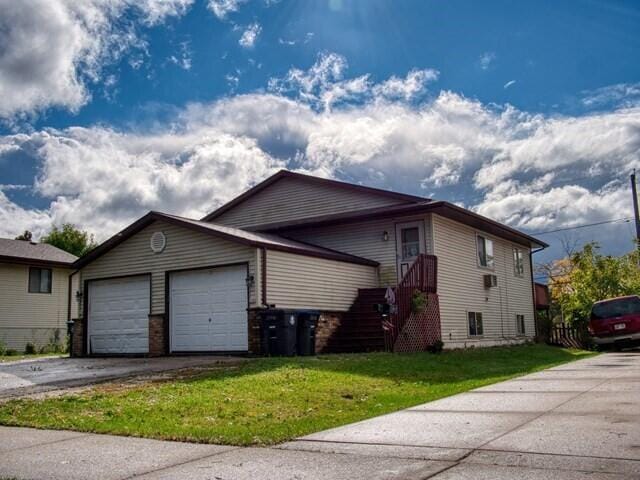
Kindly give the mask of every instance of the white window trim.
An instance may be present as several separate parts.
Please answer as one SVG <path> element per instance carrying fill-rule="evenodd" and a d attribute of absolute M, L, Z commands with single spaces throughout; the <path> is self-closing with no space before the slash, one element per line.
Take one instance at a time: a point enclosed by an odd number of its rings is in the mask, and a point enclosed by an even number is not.
<path fill-rule="evenodd" d="M 513 263 L 513 268 L 514 276 L 519 278 L 523 278 L 525 274 L 525 254 L 524 250 L 518 247 L 513 247 L 512 256 L 514 264 Z M 517 267 L 516 252 L 520 252 L 522 256 L 522 272 L 518 272 Z"/>
<path fill-rule="evenodd" d="M 496 260 L 495 249 L 496 243 L 495 239 L 485 234 L 480 232 L 476 232 L 475 235 L 475 246 L 474 244 L 476 263 L 478 268 L 489 271 L 495 271 L 496 264 Z M 478 248 L 478 237 L 482 237 L 486 240 L 490 240 L 494 248 L 493 262 L 493 266 L 485 266 L 480 263 Z"/>

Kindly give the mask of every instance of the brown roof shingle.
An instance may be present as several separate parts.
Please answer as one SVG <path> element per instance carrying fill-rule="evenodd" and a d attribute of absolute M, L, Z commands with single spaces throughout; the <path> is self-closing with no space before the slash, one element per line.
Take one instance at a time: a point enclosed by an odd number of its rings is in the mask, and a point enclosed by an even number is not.
<path fill-rule="evenodd" d="M 25 241 L 0 238 L 0 261 L 22 263 L 41 263 L 65 266 L 69 266 L 78 259 L 77 257 L 56 247 L 48 244 Z"/>

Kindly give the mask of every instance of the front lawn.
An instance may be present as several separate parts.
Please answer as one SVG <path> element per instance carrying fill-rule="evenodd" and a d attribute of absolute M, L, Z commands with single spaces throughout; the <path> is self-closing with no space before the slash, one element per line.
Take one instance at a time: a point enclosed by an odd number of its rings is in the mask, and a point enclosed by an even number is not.
<path fill-rule="evenodd" d="M 41 400 L 16 400 L 0 406 L 0 424 L 63 429 L 148 437 L 153 438 L 239 445 L 272 444 L 310 433 L 394 411 L 588 356 L 588 352 L 539 345 L 445 352 L 441 354 L 389 354 L 383 353 L 336 355 L 313 357 L 256 359 L 236 367 L 227 367 L 172 380 L 125 386 L 102 385 L 86 392 Z"/>
<path fill-rule="evenodd" d="M 12 355 L 0 355 L 0 363 L 11 362 L 21 360 L 28 360 L 41 358 L 52 357 L 59 357 L 66 356 L 66 354 L 60 353 L 29 354 L 17 353 Z"/>

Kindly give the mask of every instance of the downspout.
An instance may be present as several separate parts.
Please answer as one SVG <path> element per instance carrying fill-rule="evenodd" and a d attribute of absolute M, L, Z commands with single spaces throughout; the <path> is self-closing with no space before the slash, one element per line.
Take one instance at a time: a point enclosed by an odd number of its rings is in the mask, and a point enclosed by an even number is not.
<path fill-rule="evenodd" d="M 68 288 L 67 311 L 67 333 L 72 336 L 72 326 L 71 322 L 72 322 L 71 316 L 72 292 L 72 276 L 79 272 L 79 270 L 76 270 L 69 275 L 68 280 Z"/>
<path fill-rule="evenodd" d="M 541 247 L 534 250 L 530 250 L 529 254 L 530 262 L 530 274 L 531 280 L 532 298 L 534 317 L 534 327 L 536 338 L 539 334 L 538 329 L 537 315 L 536 306 L 536 297 L 534 276 L 533 269 L 533 254 L 542 251 L 547 247 Z"/>

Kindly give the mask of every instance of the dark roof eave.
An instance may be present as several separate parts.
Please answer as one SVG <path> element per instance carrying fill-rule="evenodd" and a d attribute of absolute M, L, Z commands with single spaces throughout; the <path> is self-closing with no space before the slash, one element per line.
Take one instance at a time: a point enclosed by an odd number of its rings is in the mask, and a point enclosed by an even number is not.
<path fill-rule="evenodd" d="M 172 216 L 152 211 L 147 214 L 76 261 L 72 266 L 76 269 L 80 269 L 95 260 L 152 223 L 158 220 L 230 241 L 258 248 L 262 248 L 307 256 L 378 267 L 378 262 L 364 258 L 336 252 L 316 252 L 287 246 L 271 244 L 239 237 L 224 232 L 218 231 Z"/>
<path fill-rule="evenodd" d="M 423 202 L 429 200 L 425 198 L 413 195 L 354 184 L 331 179 L 327 179 L 298 173 L 285 170 L 280 170 L 279 172 L 264 180 L 207 215 L 200 220 L 205 221 L 210 221 L 243 202 L 272 184 L 283 178 L 296 178 L 311 182 L 334 186 L 354 191 L 367 192 L 389 197 L 405 202 Z"/>
<path fill-rule="evenodd" d="M 65 262 L 55 261 L 43 259 L 38 259 L 23 257 L 10 256 L 4 255 L 0 255 L 0 263 L 9 263 L 25 265 L 40 266 L 46 266 L 66 268 L 72 269 L 74 262 Z"/>
<path fill-rule="evenodd" d="M 405 215 L 421 213 L 437 213 L 496 235 L 527 246 L 531 248 L 547 248 L 548 244 L 538 239 L 500 223 L 471 211 L 445 201 L 431 201 L 418 204 L 400 205 L 362 210 L 338 214 L 328 215 L 286 222 L 259 225 L 251 228 L 251 230 L 269 232 L 283 232 L 288 230 L 350 223 L 370 219 L 384 218 L 395 215 Z"/>

